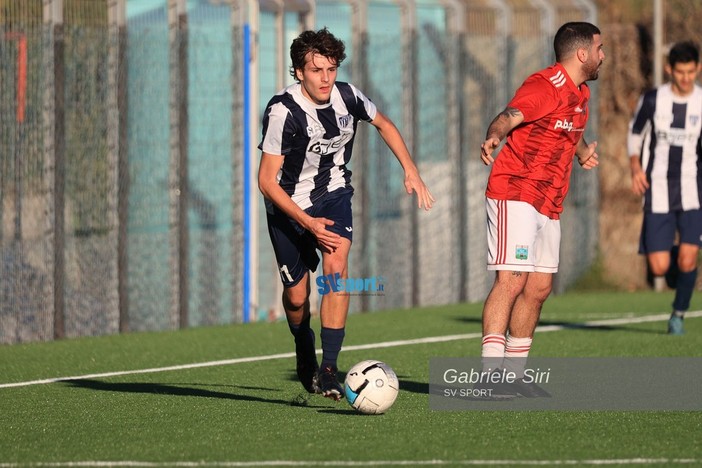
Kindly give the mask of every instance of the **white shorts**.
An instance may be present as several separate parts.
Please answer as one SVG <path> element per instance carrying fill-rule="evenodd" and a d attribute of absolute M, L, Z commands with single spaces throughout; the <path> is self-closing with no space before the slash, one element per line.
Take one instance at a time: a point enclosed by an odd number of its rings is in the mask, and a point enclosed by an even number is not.
<path fill-rule="evenodd" d="M 497 200 L 486 197 L 487 221 L 488 256 L 487 270 L 502 270 L 532 272 L 554 273 L 558 272 L 560 240 L 561 235 L 560 226 L 560 220 L 551 219 L 540 213 L 528 202 Z"/>

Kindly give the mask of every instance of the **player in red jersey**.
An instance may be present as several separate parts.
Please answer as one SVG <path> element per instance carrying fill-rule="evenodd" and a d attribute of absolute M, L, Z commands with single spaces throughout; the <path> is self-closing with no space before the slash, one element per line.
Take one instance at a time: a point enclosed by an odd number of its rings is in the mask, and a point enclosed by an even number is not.
<path fill-rule="evenodd" d="M 484 305 L 482 354 L 485 366 L 491 368 L 502 367 L 515 373 L 519 383 L 543 304 L 551 292 L 554 275 L 558 268 L 562 203 L 568 191 L 574 155 L 583 169 L 591 169 L 599 165 L 595 142 L 587 144 L 584 138 L 590 94 L 586 81 L 597 79 L 604 57 L 600 30 L 594 25 L 584 22 L 571 22 L 561 26 L 554 38 L 555 64 L 528 77 L 505 108 L 491 123 L 481 150 L 481 159 L 487 165 L 492 164 L 486 194 L 488 218 L 488 269 L 496 271 L 495 281 Z M 542 390 L 523 385 L 510 395 L 545 396 Z M 505 138 L 505 143 L 497 158 L 493 158 L 493 152 Z"/>

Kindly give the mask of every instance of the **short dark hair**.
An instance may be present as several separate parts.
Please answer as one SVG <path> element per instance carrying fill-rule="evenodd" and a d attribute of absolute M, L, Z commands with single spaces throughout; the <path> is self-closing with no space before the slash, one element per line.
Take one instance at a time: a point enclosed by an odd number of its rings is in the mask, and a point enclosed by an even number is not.
<path fill-rule="evenodd" d="M 699 61 L 699 50 L 696 44 L 692 41 L 685 41 L 683 42 L 679 42 L 673 45 L 668 54 L 668 64 L 672 67 L 674 67 L 676 63 L 686 63 L 693 62 L 698 65 Z"/>
<path fill-rule="evenodd" d="M 325 27 L 317 31 L 304 31 L 298 37 L 292 41 L 290 48 L 290 54 L 292 65 L 290 69 L 290 73 L 293 78 L 297 78 L 295 71 L 304 69 L 306 57 L 310 53 L 322 55 L 327 58 L 338 67 L 346 57 L 344 42 L 338 39 Z"/>
<path fill-rule="evenodd" d="M 560 61 L 566 58 L 579 49 L 589 47 L 592 43 L 594 35 L 601 34 L 599 28 L 592 24 L 587 22 L 569 22 L 562 25 L 557 32 L 554 38 L 554 49 L 556 57 L 556 61 Z"/>

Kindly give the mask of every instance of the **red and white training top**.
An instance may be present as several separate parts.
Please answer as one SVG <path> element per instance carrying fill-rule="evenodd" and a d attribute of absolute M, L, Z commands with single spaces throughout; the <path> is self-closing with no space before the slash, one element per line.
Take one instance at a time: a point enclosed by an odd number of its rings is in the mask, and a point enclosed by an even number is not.
<path fill-rule="evenodd" d="M 487 197 L 499 200 L 511 200 L 528 202 L 539 212 L 552 219 L 559 219 L 563 201 L 568 191 L 576 146 L 583 134 L 589 114 L 588 105 L 590 94 L 589 87 L 584 83 L 578 88 L 559 63 L 529 76 L 517 91 L 508 106 L 520 110 L 525 121 L 510 132 L 504 145 L 494 163 L 489 177 L 486 193 Z"/>

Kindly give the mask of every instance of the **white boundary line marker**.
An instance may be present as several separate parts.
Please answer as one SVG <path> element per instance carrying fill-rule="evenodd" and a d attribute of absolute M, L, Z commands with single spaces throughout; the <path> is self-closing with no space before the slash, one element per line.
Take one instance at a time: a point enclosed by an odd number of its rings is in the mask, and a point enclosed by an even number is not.
<path fill-rule="evenodd" d="M 119 371 L 53 378 L 20 382 L 0 384 L 0 389 L 48 384 L 64 381 L 103 378 L 119 376 L 173 371 L 256 362 L 261 361 L 290 358 L 295 356 L 294 352 L 238 358 L 153 368 Z M 374 343 L 360 345 L 344 346 L 342 351 L 353 351 L 371 349 L 377 349 L 420 344 L 436 343 L 481 338 L 483 334 L 476 333 L 448 335 Z M 656 315 L 601 320 L 563 325 L 549 325 L 537 327 L 536 332 L 549 332 L 575 328 L 581 328 L 651 322 L 664 321 L 669 318 L 669 314 L 658 314 Z M 685 316 L 687 318 L 702 317 L 702 311 L 688 311 Z"/>

